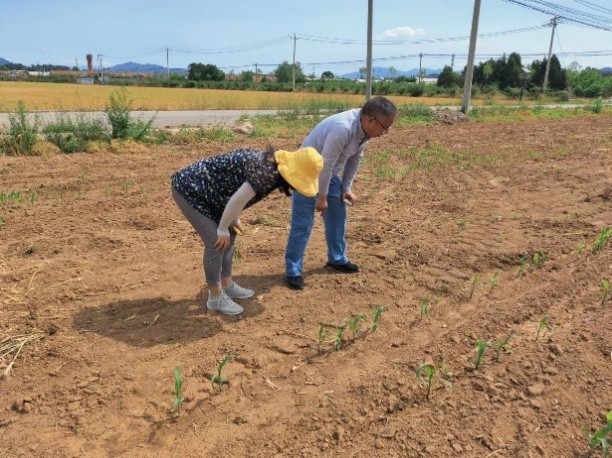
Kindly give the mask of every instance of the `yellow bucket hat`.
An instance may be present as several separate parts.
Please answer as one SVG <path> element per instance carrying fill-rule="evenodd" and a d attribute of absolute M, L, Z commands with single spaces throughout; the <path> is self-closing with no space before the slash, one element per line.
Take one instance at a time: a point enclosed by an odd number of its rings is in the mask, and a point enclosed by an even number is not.
<path fill-rule="evenodd" d="M 305 147 L 294 152 L 278 150 L 274 153 L 276 161 L 278 165 L 278 170 L 282 177 L 295 189 L 300 193 L 308 197 L 315 197 L 318 191 L 318 176 L 323 167 L 323 159 L 316 149 L 309 147 Z"/>

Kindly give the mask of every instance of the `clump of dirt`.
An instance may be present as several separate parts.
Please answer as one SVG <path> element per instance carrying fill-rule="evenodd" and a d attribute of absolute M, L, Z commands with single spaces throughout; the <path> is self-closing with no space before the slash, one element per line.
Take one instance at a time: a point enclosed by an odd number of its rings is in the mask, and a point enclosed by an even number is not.
<path fill-rule="evenodd" d="M 611 240 L 597 251 L 592 246 L 602 227 L 609 226 L 612 156 L 600 153 L 610 144 L 610 116 L 535 122 L 466 123 L 458 112 L 445 112 L 436 125 L 401 127 L 370 143 L 354 187 L 358 200 L 349 210 L 348 255 L 362 270 L 357 274 L 345 274 L 325 268 L 327 257 L 321 222 L 318 218 L 305 257 L 305 289 L 296 293 L 285 286 L 283 257 L 290 214 L 290 199 L 277 192 L 243 213 L 244 233 L 239 239 L 234 275 L 237 282 L 256 291 L 255 299 L 242 301 L 246 313 L 233 319 L 207 312 L 204 302 L 201 243 L 170 197 L 168 176 L 195 159 L 240 146 L 244 143 L 203 143 L 195 147 L 136 147 L 124 155 L 107 152 L 33 157 L 0 157 L 0 192 L 19 191 L 24 199 L 6 199 L 0 206 L 0 289 L 0 340 L 21 345 L 19 353 L 0 351 L 1 371 L 13 361 L 8 378 L 0 380 L 0 457 L 127 456 L 301 456 L 467 456 L 588 456 L 587 433 L 605 425 L 605 413 L 612 408 L 612 301 L 604 296 L 601 279 L 612 278 Z M 429 397 L 415 370 L 422 362 L 437 367 Z M 214 390 L 210 381 L 224 355 L 234 355 L 222 370 L 228 383 Z M 181 368 L 184 401 L 176 412 L 174 367 Z M 298 137 L 275 140 L 279 149 L 300 143 Z M 268 140 L 249 139 L 249 146 L 266 147 Z M 477 368 L 478 341 L 486 350 Z M 353 332 L 346 322 L 362 314 Z M 383 312 L 373 331 L 376 309 Z M 508 347 L 495 352 L 508 336 Z"/>
<path fill-rule="evenodd" d="M 470 117 L 460 111 L 456 110 L 447 109 L 439 108 L 431 108 L 431 115 L 432 119 L 436 122 L 447 124 L 452 124 L 460 122 L 465 122 L 470 121 Z"/>

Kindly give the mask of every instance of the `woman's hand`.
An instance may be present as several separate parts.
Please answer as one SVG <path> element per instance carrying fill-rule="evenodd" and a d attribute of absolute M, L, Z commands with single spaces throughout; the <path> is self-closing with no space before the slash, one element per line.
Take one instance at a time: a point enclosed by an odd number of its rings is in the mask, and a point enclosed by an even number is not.
<path fill-rule="evenodd" d="M 217 240 L 214 246 L 215 250 L 218 251 L 222 251 L 229 247 L 231 242 L 230 240 L 230 236 L 218 235 Z"/>

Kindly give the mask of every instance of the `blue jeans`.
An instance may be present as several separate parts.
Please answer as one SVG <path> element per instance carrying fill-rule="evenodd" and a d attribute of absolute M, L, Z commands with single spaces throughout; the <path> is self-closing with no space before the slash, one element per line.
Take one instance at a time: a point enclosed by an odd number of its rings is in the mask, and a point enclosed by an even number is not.
<path fill-rule="evenodd" d="M 291 224 L 285 256 L 286 268 L 286 276 L 293 277 L 302 275 L 304 252 L 314 224 L 316 197 L 306 197 L 294 190 L 292 197 L 292 213 Z M 328 207 L 323 216 L 328 255 L 328 262 L 332 264 L 344 264 L 348 262 L 346 254 L 346 205 L 342 200 L 342 184 L 339 176 L 334 176 L 330 182 L 327 199 Z"/>

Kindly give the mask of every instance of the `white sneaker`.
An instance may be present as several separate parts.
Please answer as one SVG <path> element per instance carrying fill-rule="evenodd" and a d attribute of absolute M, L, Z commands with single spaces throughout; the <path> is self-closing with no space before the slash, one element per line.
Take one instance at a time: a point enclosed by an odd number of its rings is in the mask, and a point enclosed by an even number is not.
<path fill-rule="evenodd" d="M 247 299 L 253 297 L 255 293 L 253 290 L 242 287 L 233 281 L 232 284 L 228 287 L 223 290 L 226 295 L 230 298 L 235 299 Z"/>
<path fill-rule="evenodd" d="M 212 298 L 209 292 L 209 297 L 207 303 L 207 309 L 221 313 L 227 315 L 237 315 L 241 314 L 245 310 L 240 305 L 235 302 L 224 293 L 226 292 L 222 292 L 218 298 Z"/>

